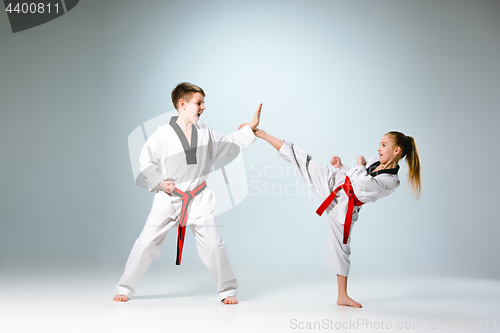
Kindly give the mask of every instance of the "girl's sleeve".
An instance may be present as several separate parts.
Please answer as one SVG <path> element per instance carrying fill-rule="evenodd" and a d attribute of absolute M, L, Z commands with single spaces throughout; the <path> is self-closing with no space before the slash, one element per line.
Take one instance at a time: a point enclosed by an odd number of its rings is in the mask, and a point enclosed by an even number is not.
<path fill-rule="evenodd" d="M 346 173 L 351 179 L 353 184 L 353 188 L 356 195 L 362 202 L 373 202 L 393 192 L 399 185 L 399 180 L 395 177 L 373 177 L 369 175 L 365 165 L 357 165 L 357 166 L 349 168 Z"/>

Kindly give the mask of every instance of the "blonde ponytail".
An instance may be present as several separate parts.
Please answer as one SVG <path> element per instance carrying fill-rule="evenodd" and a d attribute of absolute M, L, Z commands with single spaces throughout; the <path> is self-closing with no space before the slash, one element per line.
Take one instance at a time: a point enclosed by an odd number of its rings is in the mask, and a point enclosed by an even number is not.
<path fill-rule="evenodd" d="M 421 169 L 419 156 L 417 148 L 415 141 L 413 137 L 404 135 L 403 133 L 393 131 L 388 133 L 394 140 L 395 145 L 401 147 L 402 151 L 402 158 L 406 156 L 406 162 L 408 166 L 408 182 L 414 193 L 416 200 L 420 199 L 422 186 L 421 181 Z"/>

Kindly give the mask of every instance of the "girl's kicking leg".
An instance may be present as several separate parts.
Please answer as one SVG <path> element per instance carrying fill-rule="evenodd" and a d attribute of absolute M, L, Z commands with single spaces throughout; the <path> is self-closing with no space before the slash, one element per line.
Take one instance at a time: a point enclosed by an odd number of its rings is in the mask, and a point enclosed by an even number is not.
<path fill-rule="evenodd" d="M 268 134 L 264 130 L 256 129 L 254 132 L 256 136 L 270 143 L 279 153 L 279 155 L 289 162 L 307 185 L 313 189 L 318 196 L 324 200 L 330 193 L 329 183 L 333 176 L 333 170 L 311 159 L 309 155 L 304 151 L 288 143 L 283 148 L 284 141 Z M 350 249 L 348 244 L 345 249 L 342 244 L 343 234 L 343 225 L 337 224 L 335 229 L 338 229 L 336 237 L 329 235 L 338 241 L 328 241 L 332 246 L 330 250 L 335 262 L 335 270 L 339 271 L 348 271 L 350 264 L 349 257 Z M 361 308 L 361 304 L 350 298 L 347 294 L 347 276 L 337 274 L 338 286 L 338 295 L 337 304 L 347 306 Z"/>

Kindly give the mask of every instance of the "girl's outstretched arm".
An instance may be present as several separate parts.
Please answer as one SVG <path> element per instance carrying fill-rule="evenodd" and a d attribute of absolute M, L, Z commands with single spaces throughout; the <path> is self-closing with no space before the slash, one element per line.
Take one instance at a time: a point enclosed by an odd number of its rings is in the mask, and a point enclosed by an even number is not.
<path fill-rule="evenodd" d="M 256 128 L 254 131 L 255 136 L 264 140 L 271 144 L 275 149 L 279 151 L 283 145 L 284 141 L 277 138 L 266 133 L 264 130 Z"/>

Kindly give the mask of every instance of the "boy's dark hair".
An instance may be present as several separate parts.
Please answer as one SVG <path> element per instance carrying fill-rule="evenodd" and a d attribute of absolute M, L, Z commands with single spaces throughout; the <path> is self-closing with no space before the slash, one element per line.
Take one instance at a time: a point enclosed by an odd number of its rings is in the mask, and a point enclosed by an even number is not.
<path fill-rule="evenodd" d="M 173 103 L 175 108 L 178 109 L 178 104 L 181 99 L 182 99 L 187 102 L 189 102 L 192 97 L 193 94 L 198 93 L 202 94 L 205 98 L 205 94 L 203 90 L 203 89 L 196 85 L 186 82 L 184 82 L 179 84 L 173 89 L 171 94 L 172 102 Z"/>

